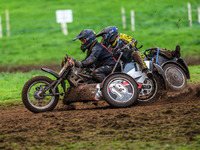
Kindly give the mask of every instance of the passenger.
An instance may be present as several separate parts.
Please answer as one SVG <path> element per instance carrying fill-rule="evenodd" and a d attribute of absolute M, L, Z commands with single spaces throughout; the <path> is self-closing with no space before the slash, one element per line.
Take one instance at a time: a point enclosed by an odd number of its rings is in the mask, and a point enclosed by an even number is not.
<path fill-rule="evenodd" d="M 144 56 L 141 52 L 136 49 L 137 41 L 136 39 L 132 38 L 132 37 L 122 33 L 118 34 L 118 29 L 114 26 L 110 26 L 101 30 L 97 35 L 98 38 L 98 36 L 102 36 L 102 38 L 101 43 L 114 53 L 113 54 L 117 59 L 119 51 L 122 50 L 123 47 L 128 44 L 131 44 L 130 47 L 126 47 L 126 50 L 125 48 L 121 61 L 122 59 L 123 63 L 128 63 L 132 61 L 132 59 L 136 61 L 140 67 L 143 73 L 144 72 L 147 76 L 149 79 L 153 78 L 153 75 L 149 70 L 144 61 Z"/>
<path fill-rule="evenodd" d="M 80 68 L 88 67 L 94 64 L 95 68 L 95 69 L 92 73 L 94 80 L 95 78 L 98 82 L 102 82 L 105 77 L 111 73 L 113 68 L 116 63 L 116 59 L 113 57 L 112 52 L 111 52 L 103 45 L 97 41 L 96 34 L 92 29 L 85 29 L 78 34 L 76 38 L 72 39 L 75 40 L 79 39 L 81 42 L 81 46 L 80 48 L 84 53 L 87 49 L 87 54 L 85 59 L 81 61 L 75 61 L 75 66 Z"/>

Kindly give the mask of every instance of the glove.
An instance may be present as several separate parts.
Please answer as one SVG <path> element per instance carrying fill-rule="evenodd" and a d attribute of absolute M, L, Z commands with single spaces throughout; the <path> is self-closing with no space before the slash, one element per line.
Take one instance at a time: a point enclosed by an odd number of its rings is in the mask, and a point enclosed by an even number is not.
<path fill-rule="evenodd" d="M 137 51 L 137 47 L 135 46 L 131 48 L 131 50 L 136 51 Z"/>
<path fill-rule="evenodd" d="M 82 68 L 83 66 L 81 61 L 75 61 L 75 67 Z"/>

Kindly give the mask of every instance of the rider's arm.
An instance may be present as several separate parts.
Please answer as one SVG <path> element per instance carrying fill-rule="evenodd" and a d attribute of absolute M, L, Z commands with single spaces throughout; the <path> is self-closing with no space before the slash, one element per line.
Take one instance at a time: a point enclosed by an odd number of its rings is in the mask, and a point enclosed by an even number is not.
<path fill-rule="evenodd" d="M 89 55 L 90 56 L 85 59 L 81 61 L 83 67 L 86 67 L 91 65 L 96 62 L 100 54 L 100 50 L 95 47 L 93 47 L 92 51 L 93 52 Z"/>
<path fill-rule="evenodd" d="M 137 44 L 137 40 L 132 37 L 125 34 L 120 33 L 120 39 L 122 40 L 127 44 L 132 42 L 133 44 L 130 46 L 135 47 Z"/>

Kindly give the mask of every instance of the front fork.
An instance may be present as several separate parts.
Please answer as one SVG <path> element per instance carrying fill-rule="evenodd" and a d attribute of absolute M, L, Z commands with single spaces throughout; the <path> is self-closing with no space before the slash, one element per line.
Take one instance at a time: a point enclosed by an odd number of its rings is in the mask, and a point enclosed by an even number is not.
<path fill-rule="evenodd" d="M 54 81 L 42 91 L 39 95 L 40 96 L 44 96 L 42 95 L 48 96 L 63 95 L 64 93 L 56 93 L 56 89 L 60 83 L 65 93 L 65 91 L 66 89 L 64 80 L 62 79 L 64 78 L 60 78 L 60 79 Z M 45 94 L 47 90 L 48 90 L 52 87 L 53 87 L 52 92 L 52 94 Z"/>

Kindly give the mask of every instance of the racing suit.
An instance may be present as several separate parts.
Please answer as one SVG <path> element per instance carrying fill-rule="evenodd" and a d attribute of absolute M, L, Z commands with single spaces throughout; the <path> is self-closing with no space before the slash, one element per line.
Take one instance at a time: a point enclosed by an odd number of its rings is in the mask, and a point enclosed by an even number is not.
<path fill-rule="evenodd" d="M 128 63 L 132 61 L 132 59 L 136 61 L 140 67 L 142 71 L 144 71 L 148 70 L 148 69 L 145 62 L 144 63 L 144 59 L 145 55 L 140 52 L 136 50 L 134 50 L 134 48 L 137 44 L 137 40 L 136 40 L 130 36 L 129 36 L 125 34 L 120 33 L 120 34 L 110 46 L 111 46 L 110 48 L 113 53 L 114 56 L 117 60 L 118 56 L 118 50 L 119 50 L 125 45 L 131 42 L 133 42 L 133 44 L 131 46 L 132 48 L 128 50 L 125 50 L 122 56 L 121 60 L 122 60 L 124 64 Z"/>
<path fill-rule="evenodd" d="M 114 66 L 116 62 L 116 59 L 113 57 L 112 52 L 111 52 L 104 46 L 100 43 L 96 42 L 94 42 L 90 47 L 87 52 L 87 54 L 85 59 L 81 61 L 82 66 L 80 67 L 88 67 L 92 65 L 95 66 L 95 70 L 92 73 L 93 76 L 97 81 L 102 82 L 105 77 L 111 73 Z"/>

